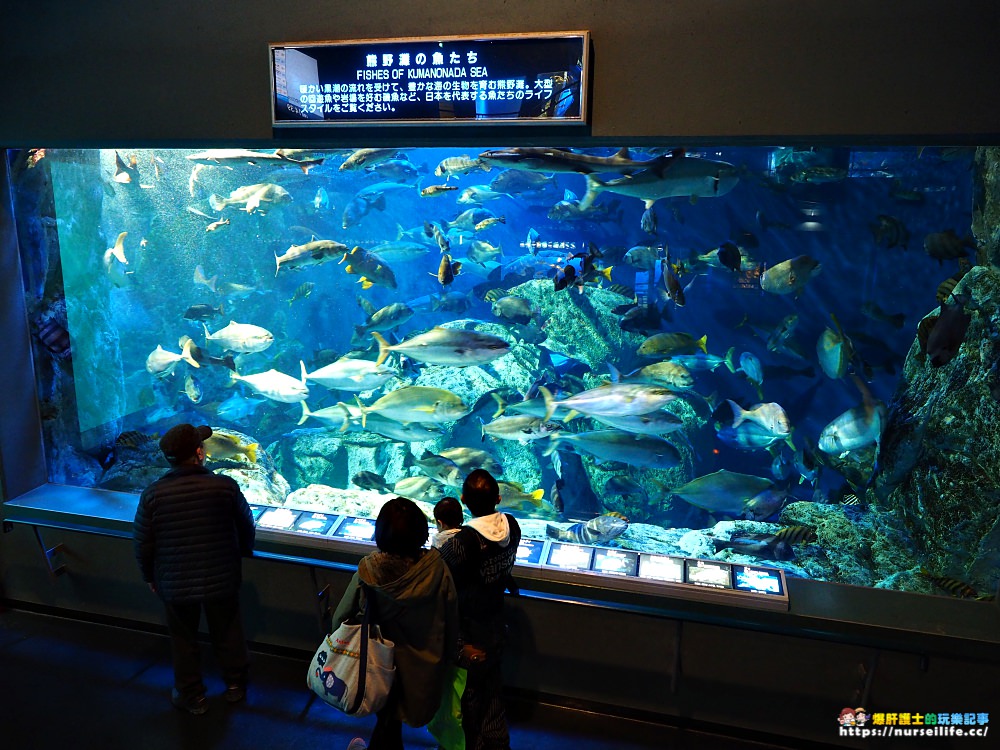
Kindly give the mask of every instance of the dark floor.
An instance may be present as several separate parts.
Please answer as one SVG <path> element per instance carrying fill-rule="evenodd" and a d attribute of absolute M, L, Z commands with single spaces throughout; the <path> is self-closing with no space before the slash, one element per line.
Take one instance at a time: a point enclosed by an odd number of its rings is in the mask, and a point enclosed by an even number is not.
<path fill-rule="evenodd" d="M 242 749 L 343 750 L 353 736 L 368 737 L 375 718 L 351 719 L 319 701 L 312 701 L 304 683 L 305 662 L 300 658 L 255 652 L 248 701 L 231 707 L 221 697 L 222 688 L 210 656 L 205 659 L 210 711 L 202 716 L 191 716 L 174 709 L 168 700 L 172 681 L 167 638 L 152 633 L 16 610 L 0 611 L 0 749 L 63 748 L 70 750 Z M 514 750 L 546 750 L 554 748 L 636 750 L 646 748 L 685 750 L 778 750 L 778 746 L 570 709 L 511 704 L 511 744 Z M 403 728 L 407 749 L 436 748 L 434 741 L 424 729 Z"/>

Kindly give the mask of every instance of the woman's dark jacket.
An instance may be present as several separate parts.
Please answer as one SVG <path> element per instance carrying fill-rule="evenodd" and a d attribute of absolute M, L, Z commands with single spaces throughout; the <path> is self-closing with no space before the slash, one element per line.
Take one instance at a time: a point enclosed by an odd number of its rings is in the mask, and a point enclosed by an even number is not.
<path fill-rule="evenodd" d="M 145 582 L 154 583 L 161 598 L 173 602 L 190 602 L 234 596 L 241 585 L 241 557 L 252 555 L 255 535 L 252 513 L 237 483 L 230 477 L 215 474 L 202 466 L 184 465 L 172 469 L 153 483 L 142 493 L 135 516 L 133 533 L 135 554 Z"/>
<path fill-rule="evenodd" d="M 394 655 L 397 672 L 389 703 L 385 709 L 412 726 L 423 726 L 433 718 L 440 705 L 446 669 L 457 656 L 459 630 L 457 597 L 451 575 L 436 549 L 422 550 L 418 558 L 413 560 L 379 551 L 370 554 L 362 559 L 333 616 L 334 627 L 358 615 L 364 602 L 362 582 L 375 592 L 378 620 L 383 637 L 395 643 Z"/>

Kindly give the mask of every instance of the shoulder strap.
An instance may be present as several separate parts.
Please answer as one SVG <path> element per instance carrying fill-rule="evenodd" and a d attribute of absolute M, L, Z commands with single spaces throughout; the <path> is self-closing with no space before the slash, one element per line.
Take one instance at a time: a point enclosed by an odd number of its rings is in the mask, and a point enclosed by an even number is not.
<path fill-rule="evenodd" d="M 371 634 L 371 627 L 376 624 L 376 616 L 374 612 L 376 608 L 376 592 L 366 584 L 359 581 L 359 586 L 364 596 L 365 603 L 360 632 L 358 682 L 355 698 L 347 712 L 352 715 L 358 711 L 365 697 L 368 659 L 368 647 Z"/>

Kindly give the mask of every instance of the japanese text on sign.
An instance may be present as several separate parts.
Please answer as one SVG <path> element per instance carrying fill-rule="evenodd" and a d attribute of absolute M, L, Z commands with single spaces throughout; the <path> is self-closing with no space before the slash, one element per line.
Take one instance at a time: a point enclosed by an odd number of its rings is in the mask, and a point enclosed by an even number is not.
<path fill-rule="evenodd" d="M 370 122 L 421 124 L 428 122 L 584 122 L 589 37 L 586 32 L 555 32 L 532 35 L 394 39 L 284 45 L 272 45 L 273 120 L 275 124 L 348 124 Z"/>

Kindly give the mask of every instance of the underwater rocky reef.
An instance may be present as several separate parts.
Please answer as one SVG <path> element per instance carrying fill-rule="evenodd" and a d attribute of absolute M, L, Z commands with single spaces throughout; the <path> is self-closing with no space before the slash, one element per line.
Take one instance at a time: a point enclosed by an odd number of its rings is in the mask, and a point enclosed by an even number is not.
<path fill-rule="evenodd" d="M 596 543 L 628 549 L 777 566 L 794 575 L 847 584 L 984 597 L 996 590 L 1000 558 L 1000 343 L 1000 148 L 866 151 L 762 148 L 690 154 L 677 149 L 633 149 L 628 159 L 597 156 L 598 175 L 573 170 L 573 151 L 553 149 L 563 172 L 520 170 L 440 149 L 383 149 L 369 168 L 356 169 L 356 151 L 269 156 L 266 168 L 231 154 L 224 167 L 205 154 L 79 150 L 9 153 L 50 481 L 138 493 L 166 469 L 156 437 L 178 420 L 210 424 L 217 435 L 208 466 L 237 479 L 251 503 L 371 517 L 392 493 L 410 496 L 428 512 L 439 497 L 460 492 L 461 478 L 476 462 L 489 461 L 502 483 L 503 507 L 518 516 L 526 535 L 542 539 L 600 518 L 618 519 Z M 697 172 L 699 183 L 662 187 L 673 168 Z M 635 193 L 630 173 L 659 186 L 660 194 Z M 376 379 L 354 388 L 349 377 Z M 350 364 L 364 376 L 340 374 Z M 726 191 L 709 189 L 724 176 Z"/>

